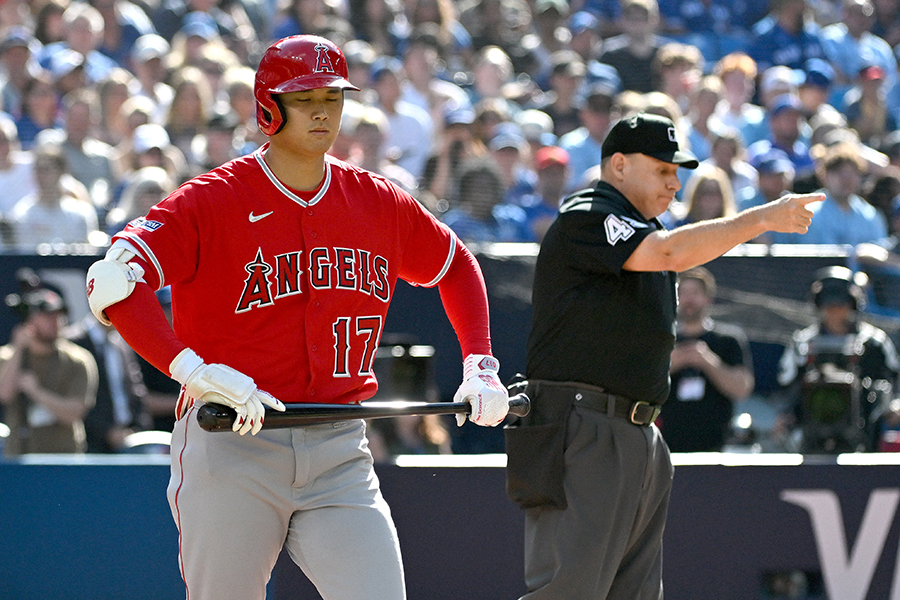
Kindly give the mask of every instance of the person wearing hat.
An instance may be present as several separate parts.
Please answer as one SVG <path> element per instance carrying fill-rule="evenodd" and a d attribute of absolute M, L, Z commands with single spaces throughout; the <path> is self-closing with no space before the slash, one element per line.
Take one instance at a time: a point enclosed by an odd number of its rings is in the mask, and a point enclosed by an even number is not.
<path fill-rule="evenodd" d="M 419 183 L 419 188 L 422 194 L 420 198 L 431 211 L 439 215 L 448 210 L 458 193 L 459 180 L 463 164 L 471 159 L 487 157 L 488 149 L 474 136 L 473 125 L 476 116 L 474 110 L 468 106 L 460 107 L 451 105 L 446 107 L 443 117 L 443 128 L 438 147 L 432 153 L 426 162 L 422 177 Z"/>
<path fill-rule="evenodd" d="M 760 206 L 776 200 L 793 188 L 794 172 L 794 167 L 787 154 L 778 149 L 774 148 L 768 152 L 757 157 L 752 164 L 758 174 L 758 182 L 756 188 L 748 188 L 742 196 L 738 198 L 738 210 L 744 210 L 756 206 Z M 766 232 L 751 241 L 759 243 L 791 243 L 793 235 L 776 232 Z"/>
<path fill-rule="evenodd" d="M 0 348 L 0 402 L 3 406 L 6 423 L 12 431 L 4 446 L 4 455 L 11 456 L 34 453 L 82 453 L 86 450 L 85 433 L 83 418 L 94 403 L 97 391 L 98 378 L 96 361 L 88 351 L 60 336 L 66 312 L 65 303 L 59 293 L 48 288 L 41 287 L 7 298 L 7 304 L 22 315 L 23 321 L 14 327 L 8 344 Z"/>
<path fill-rule="evenodd" d="M 569 157 L 569 165 L 567 191 L 573 191 L 587 186 L 593 183 L 584 180 L 586 173 L 593 167 L 601 162 L 602 154 L 601 145 L 615 117 L 617 109 L 615 105 L 617 91 L 605 82 L 597 81 L 585 85 L 580 91 L 578 101 L 580 126 L 559 139 L 558 145 L 566 151 Z"/>
<path fill-rule="evenodd" d="M 527 223 L 532 235 L 532 241 L 540 243 L 552 222 L 556 219 L 561 201 L 567 189 L 570 159 L 568 153 L 563 148 L 553 145 L 547 145 L 537 150 L 534 155 L 534 166 L 537 177 L 537 181 L 534 193 L 523 197 L 520 202 L 526 213 Z"/>
<path fill-rule="evenodd" d="M 803 106 L 798 96 L 792 92 L 775 97 L 767 109 L 766 116 L 769 132 L 768 137 L 750 144 L 747 149 L 747 153 L 751 161 L 773 148 L 780 149 L 788 155 L 794 165 L 796 177 L 802 177 L 808 175 L 815 167 L 809 148 L 803 138 L 803 130 L 808 127 L 802 112 Z"/>
<path fill-rule="evenodd" d="M 0 95 L 2 109 L 17 119 L 21 114 L 24 90 L 28 82 L 32 79 L 39 67 L 34 56 L 33 49 L 40 45 L 29 29 L 19 26 L 14 26 L 6 29 L 0 41 L 0 67 L 5 75 Z"/>
<path fill-rule="evenodd" d="M 171 49 L 169 43 L 162 37 L 152 32 L 141 36 L 134 43 L 130 56 L 129 67 L 136 79 L 131 93 L 147 97 L 153 101 L 156 108 L 153 116 L 156 122 L 162 122 L 172 102 L 174 91 L 166 82 L 167 74 L 164 62 Z"/>
<path fill-rule="evenodd" d="M 681 146 L 673 122 L 665 117 L 640 112 L 615 122 L 603 144 L 600 182 L 563 200 L 558 216 L 543 239 L 534 272 L 532 329 L 528 342 L 525 380 L 510 386 L 511 391 L 523 388 L 532 400 L 532 412 L 506 428 L 507 488 L 510 498 L 525 509 L 525 579 L 528 589 L 522 600 L 577 598 L 657 600 L 662 596 L 662 539 L 673 474 L 669 451 L 654 422 L 669 393 L 669 370 L 674 341 L 676 273 L 706 262 L 768 230 L 804 233 L 813 215 L 805 205 L 822 199 L 822 195 L 787 195 L 774 202 L 733 215 L 666 231 L 657 218 L 668 208 L 680 186 L 678 167 L 697 168 L 698 160 Z"/>
<path fill-rule="evenodd" d="M 68 50 L 76 52 L 82 56 L 84 73 L 87 84 L 95 84 L 104 79 L 118 65 L 116 61 L 97 50 L 103 42 L 105 27 L 102 15 L 95 7 L 86 2 L 75 2 L 70 4 L 63 14 L 65 40 L 48 44 L 42 48 L 39 54 L 39 62 L 43 68 L 52 71 L 54 58 L 57 54 Z M 74 61 L 68 57 L 59 65 L 67 66 Z"/>
<path fill-rule="evenodd" d="M 843 97 L 844 107 L 843 112 L 847 118 L 848 125 L 857 131 L 862 142 L 870 146 L 878 146 L 882 137 L 898 128 L 898 121 L 887 103 L 886 92 L 888 84 L 887 72 L 880 66 L 872 64 L 864 67 L 859 71 L 856 83 Z"/>
<path fill-rule="evenodd" d="M 896 390 L 900 361 L 895 346 L 885 331 L 862 320 L 859 313 L 865 308 L 867 279 L 864 273 L 855 273 L 846 267 L 835 265 L 817 270 L 810 288 L 810 300 L 816 314 L 816 323 L 794 332 L 779 361 L 777 379 L 786 397 L 786 410 L 778 416 L 775 429 L 777 435 L 784 438 L 788 450 L 811 453 L 835 453 L 875 449 L 874 432 L 879 411 L 884 408 L 876 398 L 879 382 L 886 382 Z M 858 414 L 851 419 L 849 415 L 830 412 L 826 389 L 815 390 L 816 382 L 841 381 L 860 387 L 854 392 L 862 395 Z M 829 419 L 840 420 L 840 429 L 830 427 Z M 841 405 L 851 407 L 853 403 L 841 398 Z M 789 431 L 798 429 L 799 436 L 790 436 Z"/>

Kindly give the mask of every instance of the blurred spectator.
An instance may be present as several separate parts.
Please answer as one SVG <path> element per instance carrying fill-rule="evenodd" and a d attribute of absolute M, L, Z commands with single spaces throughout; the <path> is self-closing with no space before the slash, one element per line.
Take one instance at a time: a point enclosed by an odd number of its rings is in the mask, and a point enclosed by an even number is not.
<path fill-rule="evenodd" d="M 671 0 L 660 4 L 660 9 L 663 16 L 665 32 L 672 35 L 698 37 L 709 45 L 710 49 L 718 49 L 726 40 L 726 36 L 733 35 L 751 24 L 742 20 L 745 10 L 743 3 L 730 2 L 726 0 Z"/>
<path fill-rule="evenodd" d="M 754 165 L 758 174 L 758 187 L 756 191 L 751 188 L 746 189 L 744 196 L 738 199 L 738 211 L 771 202 L 790 192 L 793 184 L 794 168 L 788 156 L 782 150 L 773 149 L 755 159 Z M 796 239 L 792 234 L 773 232 L 768 232 L 751 240 L 756 243 L 790 243 Z"/>
<path fill-rule="evenodd" d="M 97 50 L 104 39 L 104 24 L 103 17 L 97 9 L 85 2 L 71 2 L 63 15 L 65 41 L 52 43 L 44 46 L 40 54 L 40 63 L 43 68 L 52 70 L 53 56 L 65 50 L 75 51 L 83 57 L 84 73 L 87 83 L 93 85 L 105 78 L 117 66 L 117 62 Z"/>
<path fill-rule="evenodd" d="M 488 147 L 499 170 L 505 191 L 503 203 L 520 204 L 524 196 L 534 191 L 537 177 L 530 167 L 531 162 L 530 149 L 519 127 L 513 123 L 507 122 L 498 125 Z"/>
<path fill-rule="evenodd" d="M 554 126 L 554 133 L 557 137 L 561 137 L 577 128 L 579 124 L 578 94 L 580 90 L 586 74 L 586 67 L 578 54 L 571 50 L 562 50 L 554 53 L 549 57 L 550 67 L 550 74 L 548 80 L 549 89 L 529 108 L 535 108 L 549 114 L 553 120 Z"/>
<path fill-rule="evenodd" d="M 604 41 L 604 47 L 598 61 L 614 66 L 621 80 L 623 89 L 645 93 L 654 89 L 653 74 L 653 66 L 657 53 L 665 41 L 656 34 L 660 24 L 659 8 L 656 0 L 622 0 L 621 5 L 621 15 L 618 22 L 624 33 Z"/>
<path fill-rule="evenodd" d="M 599 31 L 600 21 L 594 14 L 588 11 L 582 10 L 572 14 L 566 23 L 571 35 L 569 47 L 580 55 L 583 61 L 587 64 L 593 61 L 597 61 L 602 50 L 602 41 Z"/>
<path fill-rule="evenodd" d="M 199 170 L 205 172 L 218 167 L 239 156 L 238 140 L 236 139 L 235 134 L 238 124 L 237 116 L 230 112 L 214 113 L 206 124 L 205 134 L 196 137 L 193 146 L 193 153 L 197 160 Z"/>
<path fill-rule="evenodd" d="M 761 107 L 751 102 L 756 90 L 757 67 L 755 61 L 743 52 L 735 52 L 727 55 L 718 61 L 713 70 L 713 74 L 718 76 L 722 81 L 723 97 L 716 109 L 710 129 L 732 129 L 738 132 L 744 147 L 756 140 L 764 138 L 765 127 L 764 122 L 765 114 Z"/>
<path fill-rule="evenodd" d="M 133 45 L 129 67 L 135 76 L 130 89 L 132 94 L 144 96 L 153 102 L 155 108 L 152 114 L 152 120 L 156 123 L 162 123 L 172 103 L 174 92 L 166 82 L 167 74 L 164 62 L 170 51 L 170 46 L 164 38 L 155 34 L 148 34 L 140 37 Z"/>
<path fill-rule="evenodd" d="M 529 2 L 522 0 L 461 0 L 459 6 L 459 18 L 461 23 L 472 38 L 472 46 L 476 50 L 489 45 L 499 46 L 509 54 L 514 63 L 516 71 L 525 71 L 526 61 L 525 51 L 519 43 L 531 25 L 532 16 Z"/>
<path fill-rule="evenodd" d="M 248 46 L 252 46 L 257 40 L 257 33 L 252 21 L 240 2 L 229 2 L 221 0 L 159 0 L 158 8 L 151 17 L 157 33 L 176 46 L 179 35 L 192 35 L 197 31 L 208 39 L 219 39 L 238 55 L 244 55 Z"/>
<path fill-rule="evenodd" d="M 36 191 L 36 185 L 33 173 L 33 158 L 30 152 L 23 152 L 20 146 L 15 123 L 6 115 L 0 115 L 0 191 L 0 217 L 3 229 L 0 229 L 0 240 L 8 242 L 9 232 L 4 229 L 9 227 L 7 221 L 13 208 L 18 201 Z"/>
<path fill-rule="evenodd" d="M 106 220 L 106 231 L 112 235 L 122 230 L 128 223 L 137 218 L 145 216 L 151 207 L 163 199 L 175 189 L 175 184 L 166 170 L 157 166 L 149 166 L 139 168 L 129 175 L 118 204 L 107 213 Z"/>
<path fill-rule="evenodd" d="M 719 218 L 733 216 L 737 211 L 734 193 L 727 173 L 722 169 L 709 162 L 703 162 L 697 169 L 693 170 L 686 183 L 683 194 L 683 203 L 686 209 L 685 216 L 675 224 L 679 226 Z"/>
<path fill-rule="evenodd" d="M 187 15 L 181 28 L 169 39 L 171 50 L 166 58 L 165 65 L 168 72 L 173 73 L 187 66 L 200 67 L 201 53 L 206 45 L 215 45 L 226 49 L 225 41 L 220 37 L 218 29 L 214 20 L 210 14 L 205 12 L 192 12 Z"/>
<path fill-rule="evenodd" d="M 513 64 L 508 54 L 498 46 L 485 46 L 477 52 L 473 59 L 472 76 L 472 84 L 467 89 L 472 103 L 476 104 L 487 98 L 497 99 L 506 102 L 504 94 L 504 86 L 512 80 L 514 75 Z"/>
<path fill-rule="evenodd" d="M 862 177 L 867 168 L 856 143 L 842 142 L 829 147 L 818 165 L 819 177 L 823 183 L 826 198 L 823 202 L 810 205 L 814 215 L 807 234 L 803 238 L 803 243 L 818 244 L 848 244 L 853 246 L 866 242 L 873 242 L 887 237 L 887 224 L 883 215 L 859 195 Z"/>
<path fill-rule="evenodd" d="M 723 96 L 722 82 L 718 76 L 712 75 L 702 76 L 693 90 L 689 105 L 689 109 L 686 114 L 687 140 L 693 154 L 701 161 L 711 157 L 711 142 L 713 135 L 710 128 L 716 110 Z"/>
<path fill-rule="evenodd" d="M 712 274 L 704 267 L 695 267 L 680 274 L 678 278 L 678 296 L 675 345 L 671 357 L 670 371 L 671 385 L 668 399 L 663 406 L 657 424 L 672 452 L 720 452 L 728 439 L 734 403 L 744 400 L 753 390 L 755 382 L 749 343 L 745 333 L 737 326 L 721 324 L 710 317 L 710 308 L 715 302 L 716 282 Z"/>
<path fill-rule="evenodd" d="M 39 70 L 39 66 L 33 54 L 39 44 L 27 29 L 19 27 L 7 28 L 0 38 L 0 66 L 2 91 L 0 108 L 17 118 L 22 115 L 25 90 L 31 80 L 35 77 Z"/>
<path fill-rule="evenodd" d="M 53 54 L 49 62 L 49 71 L 54 82 L 57 94 L 61 98 L 74 91 L 83 89 L 88 85 L 86 74 L 84 59 L 80 53 L 74 50 L 64 48 Z M 110 69 L 109 73 L 114 72 Z"/>
<path fill-rule="evenodd" d="M 503 203 L 504 189 L 500 174 L 491 160 L 476 160 L 465 164 L 460 175 L 458 195 L 451 209 L 443 215 L 442 221 L 454 231 L 464 242 L 471 243 L 494 242 L 526 242 L 532 239 L 526 224 L 526 215 L 522 207 Z"/>
<path fill-rule="evenodd" d="M 553 132 L 554 128 L 552 118 L 545 112 L 535 109 L 527 109 L 519 112 L 514 118 L 514 121 L 520 128 L 531 149 L 531 155 L 534 156 L 535 152 L 542 147 L 557 144 L 557 138 Z"/>
<path fill-rule="evenodd" d="M 655 82 L 655 89 L 673 98 L 677 103 L 682 113 L 687 113 L 690 108 L 690 103 L 703 72 L 704 64 L 704 58 L 699 49 L 693 45 L 670 42 L 662 45 L 657 53 L 653 66 Z"/>
<path fill-rule="evenodd" d="M 705 162 L 713 164 L 726 172 L 732 185 L 733 195 L 735 199 L 743 197 L 755 190 L 758 182 L 758 175 L 752 165 L 747 159 L 747 153 L 740 136 L 735 130 L 724 129 L 713 132 L 711 141 L 710 156 Z"/>
<path fill-rule="evenodd" d="M 94 90 L 82 89 L 64 97 L 62 146 L 69 172 L 88 189 L 94 206 L 104 212 L 110 199 L 110 195 L 117 182 L 115 178 L 112 146 L 94 137 L 99 121 L 99 100 Z M 43 131 L 39 139 L 48 133 Z"/>
<path fill-rule="evenodd" d="M 98 385 L 97 365 L 89 352 L 60 336 L 66 313 L 65 303 L 59 293 L 47 288 L 38 288 L 6 301 L 13 301 L 22 316 L 22 322 L 13 327 L 10 342 L 0 349 L 0 401 L 4 408 L 5 421 L 12 431 L 4 446 L 4 455 L 11 456 L 35 453 L 83 453 L 86 449 L 83 417 L 93 405 Z"/>
<path fill-rule="evenodd" d="M 115 453 L 124 449 L 125 439 L 131 433 L 148 428 L 150 424 L 149 417 L 142 412 L 142 400 L 146 390 L 136 358 L 136 354 L 125 342 L 113 327 L 101 324 L 90 312 L 84 320 L 66 332 L 67 338 L 91 353 L 97 365 L 98 385 L 95 403 L 83 418 L 86 436 L 86 452 L 91 453 Z"/>
<path fill-rule="evenodd" d="M 52 81 L 47 73 L 43 72 L 28 80 L 23 90 L 21 115 L 16 119 L 16 126 L 23 149 L 30 150 L 38 133 L 44 130 L 56 127 L 59 123 L 58 119 L 59 99 Z"/>
<path fill-rule="evenodd" d="M 872 146 L 878 146 L 886 134 L 897 129 L 897 122 L 894 116 L 888 109 L 885 91 L 886 75 L 884 69 L 876 65 L 871 65 L 863 68 L 859 73 L 855 84 L 844 96 L 844 112 L 849 126 L 856 130 L 862 143 Z"/>
<path fill-rule="evenodd" d="M 414 29 L 426 23 L 434 23 L 437 27 L 437 37 L 442 46 L 450 50 L 449 66 L 453 72 L 463 71 L 472 64 L 473 45 L 471 36 L 459 20 L 458 16 L 457 3 L 453 0 L 406 0 L 406 11 L 411 27 Z"/>
<path fill-rule="evenodd" d="M 344 90 L 344 98 L 370 103 L 372 94 L 370 88 L 370 76 L 372 67 L 379 56 L 368 42 L 356 39 L 347 42 L 343 49 L 348 70 L 348 79 L 361 90 L 357 91 L 353 90 Z M 255 78 L 255 71 L 251 70 L 252 76 L 250 80 L 252 89 L 253 78 Z M 255 106 L 255 98 L 253 101 Z"/>
<path fill-rule="evenodd" d="M 34 37 L 44 46 L 57 42 L 63 42 L 65 39 L 65 27 L 63 19 L 63 15 L 71 0 L 45 0 L 40 5 L 35 16 Z"/>
<path fill-rule="evenodd" d="M 371 73 L 371 87 L 376 92 L 378 100 L 377 105 L 387 118 L 388 126 L 382 134 L 387 136 L 385 140 L 385 147 L 379 160 L 385 157 L 401 167 L 416 179 L 421 177 L 432 148 L 431 141 L 434 137 L 434 128 L 430 114 L 420 107 L 401 99 L 401 87 L 405 79 L 402 61 L 392 57 L 384 57 L 374 62 Z"/>
<path fill-rule="evenodd" d="M 811 123 L 813 118 L 822 113 L 827 113 L 833 117 L 838 111 L 832 104 L 833 83 L 835 75 L 834 71 L 828 63 L 821 59 L 810 59 L 806 63 L 802 80 L 798 87 L 798 96 L 801 100 L 803 116 Z"/>
<path fill-rule="evenodd" d="M 350 31 L 352 27 L 343 16 L 336 13 L 342 8 L 324 0 L 287 0 L 278 3 L 279 7 L 274 17 L 274 21 L 270 37 L 273 41 L 292 35 L 304 34 L 323 35 L 328 31 L 336 29 Z M 351 78 L 355 85 L 360 84 Z M 346 46 L 344 48 L 346 55 Z"/>
<path fill-rule="evenodd" d="M 98 51 L 113 59 L 121 67 L 128 68 L 130 55 L 135 42 L 140 36 L 156 32 L 148 16 L 141 7 L 129 0 L 88 0 L 102 15 L 104 23 L 103 37 L 98 47 Z"/>
<path fill-rule="evenodd" d="M 369 43 L 378 54 L 392 56 L 400 54 L 411 35 L 411 28 L 403 4 L 400 0 L 347 0 L 347 5 L 349 9 L 349 21 L 356 38 L 361 39 Z"/>
<path fill-rule="evenodd" d="M 117 170 L 120 175 L 120 185 L 113 197 L 124 200 L 123 190 L 137 171 L 145 167 L 159 167 L 164 169 L 171 180 L 178 186 L 189 178 L 189 168 L 183 155 L 179 149 L 172 144 L 165 129 L 159 125 L 151 123 L 145 123 L 135 128 L 129 140 L 118 147 L 116 160 Z"/>
<path fill-rule="evenodd" d="M 255 73 L 251 68 L 244 66 L 238 66 L 227 70 L 223 77 L 222 86 L 228 100 L 228 107 L 236 116 L 239 123 L 236 133 L 236 138 L 242 142 L 242 154 L 250 152 L 265 143 L 266 138 L 259 131 L 256 122 L 256 103 L 254 92 Z"/>
<path fill-rule="evenodd" d="M 458 196 L 459 180 L 463 164 L 472 159 L 487 157 L 488 149 L 472 135 L 472 126 L 475 116 L 474 111 L 470 109 L 449 110 L 443 120 L 443 133 L 440 139 L 440 145 L 432 156 L 428 159 L 420 185 L 422 200 L 429 209 L 439 215 L 451 207 L 451 202 Z"/>
<path fill-rule="evenodd" d="M 417 180 L 411 173 L 389 159 L 386 155 L 388 148 L 386 143 L 390 135 L 390 123 L 384 112 L 376 107 L 364 107 L 358 121 L 355 126 L 354 138 L 359 152 L 354 161 L 359 166 L 387 178 L 412 195 L 417 195 Z"/>
<path fill-rule="evenodd" d="M 550 226 L 557 216 L 561 199 L 565 196 L 568 181 L 569 159 L 568 153 L 563 149 L 557 146 L 545 146 L 536 151 L 534 161 L 536 173 L 538 177 L 535 192 L 521 199 L 521 204 L 526 213 L 527 224 L 532 236 L 531 241 L 540 243 Z"/>
<path fill-rule="evenodd" d="M 862 197 L 882 213 L 887 221 L 889 234 L 895 233 L 893 225 L 893 200 L 900 195 L 900 167 L 889 165 L 882 169 L 877 174 L 873 174 L 864 180 Z"/>
<path fill-rule="evenodd" d="M 96 210 L 89 202 L 72 196 L 61 183 L 64 174 L 69 173 L 65 155 L 60 145 L 48 142 L 34 149 L 34 175 L 37 186 L 36 192 L 23 198 L 12 208 L 11 221 L 16 247 L 20 252 L 33 253 L 40 244 L 87 244 L 91 235 L 98 231 L 98 219 Z"/>
<path fill-rule="evenodd" d="M 195 136 L 204 132 L 212 110 L 212 92 L 209 87 L 208 81 L 197 67 L 185 67 L 175 74 L 172 81 L 174 96 L 164 126 L 172 144 L 178 148 L 187 160 L 192 172 L 196 173 L 198 166 L 191 147 Z"/>
<path fill-rule="evenodd" d="M 116 68 L 109 76 L 98 84 L 97 89 L 99 108 L 99 119 L 96 136 L 101 141 L 111 146 L 115 146 L 122 142 L 128 132 L 124 117 L 121 110 L 123 105 L 128 99 L 136 83 L 135 79 L 130 72 L 122 68 Z"/>
<path fill-rule="evenodd" d="M 475 118 L 472 127 L 472 132 L 475 138 L 486 147 L 490 141 L 496 134 L 497 128 L 512 121 L 513 116 L 509 109 L 509 104 L 502 99 L 498 98 L 484 98 L 475 105 Z"/>
<path fill-rule="evenodd" d="M 873 0 L 874 16 L 874 22 L 870 29 L 873 34 L 885 40 L 891 48 L 895 48 L 900 42 L 900 4 L 893 0 Z"/>
<path fill-rule="evenodd" d="M 614 117 L 615 91 L 607 84 L 598 82 L 590 85 L 581 93 L 579 102 L 580 106 L 579 115 L 580 127 L 560 138 L 558 143 L 569 155 L 570 163 L 568 189 L 572 191 L 586 187 L 590 182 L 583 181 L 584 173 L 592 167 L 599 164 L 601 159 L 601 146 Z"/>
<path fill-rule="evenodd" d="M 791 94 L 783 94 L 775 99 L 766 113 L 770 131 L 770 137 L 752 144 L 746 149 L 751 160 L 773 148 L 781 149 L 788 155 L 794 165 L 796 177 L 801 178 L 814 169 L 814 162 L 809 152 L 809 148 L 801 139 L 801 123 L 805 124 L 802 111 L 802 105 L 798 96 Z"/>
<path fill-rule="evenodd" d="M 793 69 L 802 69 L 805 61 L 811 58 L 824 58 L 825 54 L 821 44 L 820 35 L 821 31 L 817 24 L 809 17 L 807 0 L 771 0 L 769 4 L 769 13 L 764 19 L 753 25 L 747 52 L 756 62 L 761 72 L 775 65 L 783 65 Z"/>
<path fill-rule="evenodd" d="M 891 46 L 881 38 L 871 32 L 871 28 L 874 23 L 874 8 L 870 0 L 841 0 L 841 21 L 824 27 L 822 31 L 822 43 L 827 59 L 835 71 L 836 93 L 841 95 L 857 82 L 858 75 L 865 66 L 876 65 L 883 70 L 885 81 L 885 90 L 891 90 L 898 82 L 897 69 L 898 65 Z"/>
<path fill-rule="evenodd" d="M 437 25 L 425 23 L 412 32 L 403 54 L 403 64 L 406 76 L 406 81 L 403 86 L 401 99 L 423 108 L 430 114 L 433 123 L 441 123 L 446 111 L 461 108 L 471 108 L 472 104 L 467 93 L 458 85 L 440 78 L 442 48 L 438 39 Z"/>

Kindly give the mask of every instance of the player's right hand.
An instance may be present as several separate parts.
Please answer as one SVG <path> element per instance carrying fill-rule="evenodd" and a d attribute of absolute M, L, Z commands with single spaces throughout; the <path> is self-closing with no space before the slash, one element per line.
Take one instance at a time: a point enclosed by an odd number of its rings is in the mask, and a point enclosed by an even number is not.
<path fill-rule="evenodd" d="M 258 389 L 253 379 L 226 365 L 220 364 L 206 364 L 191 349 L 185 349 L 170 363 L 171 376 L 185 386 L 185 393 L 195 399 L 201 399 L 206 402 L 222 404 L 232 408 L 238 413 L 232 429 L 242 435 L 248 432 L 255 436 L 262 428 L 265 414 L 265 406 L 281 411 L 285 410 L 284 404 L 269 394 Z"/>

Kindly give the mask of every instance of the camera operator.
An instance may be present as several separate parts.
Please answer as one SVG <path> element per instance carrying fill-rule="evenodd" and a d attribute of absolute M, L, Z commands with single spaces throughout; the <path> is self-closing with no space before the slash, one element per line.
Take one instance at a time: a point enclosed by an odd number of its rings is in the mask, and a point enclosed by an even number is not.
<path fill-rule="evenodd" d="M 776 427 L 776 435 L 796 426 L 800 442 L 787 449 L 810 453 L 834 453 L 863 450 L 871 451 L 876 449 L 876 423 L 885 409 L 900 368 L 900 362 L 894 345 L 884 331 L 860 319 L 859 314 L 864 302 L 863 282 L 851 270 L 841 266 L 832 266 L 818 270 L 811 288 L 812 300 L 817 310 L 818 322 L 794 333 L 791 344 L 786 348 L 779 365 L 778 382 L 789 391 L 789 412 L 781 417 Z"/>

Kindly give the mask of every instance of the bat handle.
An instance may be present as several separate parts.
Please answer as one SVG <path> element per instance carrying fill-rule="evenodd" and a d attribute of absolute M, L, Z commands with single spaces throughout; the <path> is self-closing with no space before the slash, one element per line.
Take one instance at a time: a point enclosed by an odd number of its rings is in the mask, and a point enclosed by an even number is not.
<path fill-rule="evenodd" d="M 509 398 L 509 414 L 521 417 L 527 416 L 529 414 L 531 407 L 531 402 L 528 396 L 522 392 Z"/>

